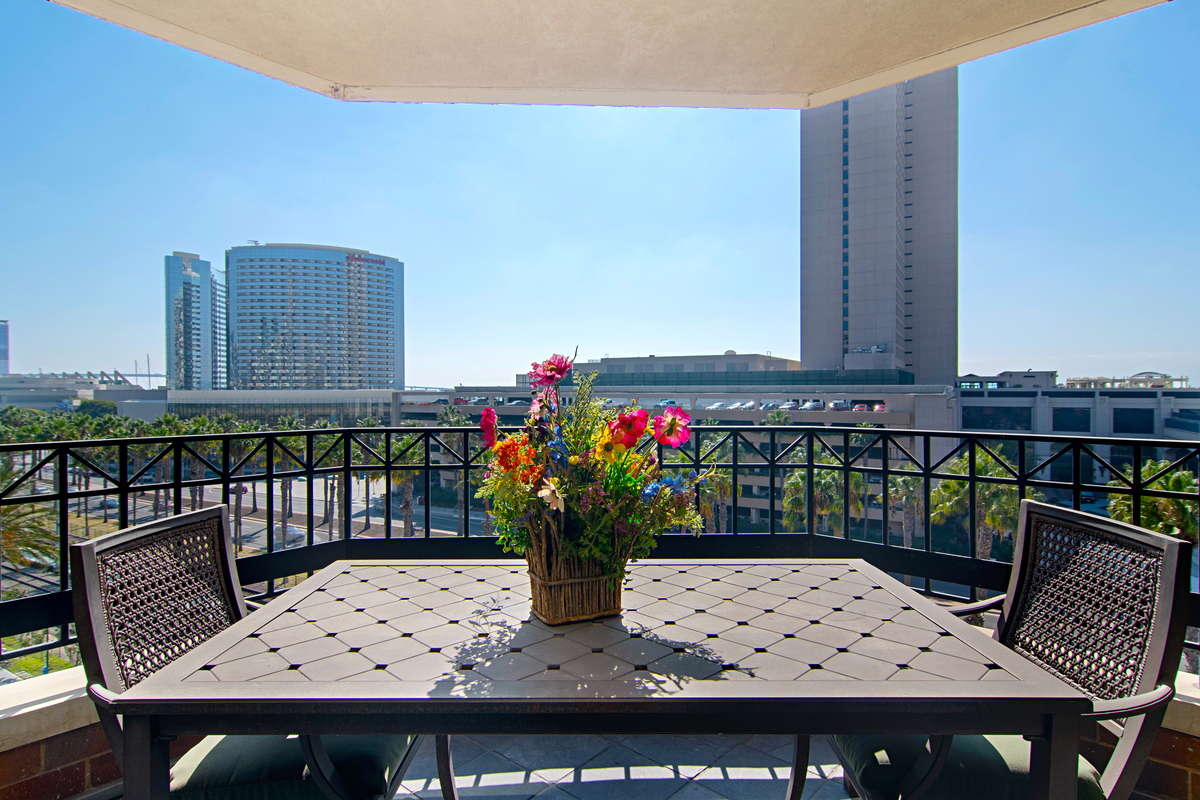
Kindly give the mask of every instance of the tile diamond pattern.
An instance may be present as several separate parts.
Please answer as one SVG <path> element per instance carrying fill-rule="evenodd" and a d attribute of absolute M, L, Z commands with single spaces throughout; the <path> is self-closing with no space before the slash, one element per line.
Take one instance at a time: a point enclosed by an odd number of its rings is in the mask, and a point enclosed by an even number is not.
<path fill-rule="evenodd" d="M 596 622 L 549 627 L 530 615 L 526 572 L 522 566 L 351 565 L 285 612 L 264 620 L 254 637 L 234 645 L 185 679 L 191 681 L 401 680 L 466 682 L 562 680 L 592 681 L 709 680 L 1002 680 L 1015 678 L 850 565 L 792 563 L 762 565 L 652 564 L 634 565 L 623 595 L 624 614 Z"/>

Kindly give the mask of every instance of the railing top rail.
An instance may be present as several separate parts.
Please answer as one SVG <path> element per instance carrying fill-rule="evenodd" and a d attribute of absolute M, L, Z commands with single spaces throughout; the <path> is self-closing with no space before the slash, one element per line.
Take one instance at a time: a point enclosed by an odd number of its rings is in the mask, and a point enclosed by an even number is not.
<path fill-rule="evenodd" d="M 777 433 L 814 433 L 828 435 L 851 434 L 861 436 L 885 434 L 893 438 L 930 437 L 945 439 L 971 439 L 1128 447 L 1135 446 L 1183 449 L 1200 449 L 1200 440 L 1105 437 L 1082 435 L 1021 433 L 994 431 L 956 431 L 889 428 L 865 428 L 851 425 L 827 426 L 819 424 L 772 426 L 745 424 L 720 424 L 716 425 L 693 425 L 692 431 L 700 433 L 736 432 Z M 0 444 L 0 453 L 41 449 L 85 447 L 110 447 L 133 443 L 146 444 L 189 443 L 199 440 L 214 441 L 313 436 L 328 437 L 332 436 L 389 433 L 402 435 L 421 435 L 434 431 L 440 434 L 479 433 L 478 426 L 429 426 L 381 427 L 370 428 L 315 428 L 286 431 L 221 432 L 61 441 L 17 442 Z M 500 425 L 498 429 L 504 432 L 518 432 L 523 426 Z"/>

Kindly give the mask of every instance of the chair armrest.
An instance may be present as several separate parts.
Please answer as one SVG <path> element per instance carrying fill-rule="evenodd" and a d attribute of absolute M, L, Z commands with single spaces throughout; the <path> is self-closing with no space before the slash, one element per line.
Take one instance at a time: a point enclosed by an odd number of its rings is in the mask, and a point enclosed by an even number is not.
<path fill-rule="evenodd" d="M 1094 701 L 1092 711 L 1082 715 L 1082 719 L 1095 720 L 1109 720 L 1141 715 L 1153 710 L 1169 702 L 1175 695 L 1174 687 L 1167 685 L 1159 685 L 1153 690 L 1127 698 Z"/>
<path fill-rule="evenodd" d="M 95 703 L 106 711 L 114 712 L 114 701 L 120 696 L 108 690 L 103 686 L 99 684 L 90 684 L 87 688 L 88 693 Z"/>
<path fill-rule="evenodd" d="M 248 613 L 258 610 L 266 606 L 265 604 L 252 601 L 248 600 L 243 601 Z"/>
<path fill-rule="evenodd" d="M 1006 599 L 1006 595 L 1000 595 L 986 600 L 955 607 L 947 607 L 946 610 L 953 615 L 958 617 L 974 615 L 995 608 L 1001 607 Z"/>

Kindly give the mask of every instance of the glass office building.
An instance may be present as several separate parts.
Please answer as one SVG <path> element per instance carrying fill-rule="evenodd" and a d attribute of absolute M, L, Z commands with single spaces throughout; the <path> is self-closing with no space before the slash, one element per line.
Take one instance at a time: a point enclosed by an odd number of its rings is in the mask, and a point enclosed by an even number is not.
<path fill-rule="evenodd" d="M 231 248 L 226 253 L 226 277 L 228 288 L 229 387 L 239 389 L 402 389 L 404 385 L 403 263 L 393 258 L 353 249 L 301 244 L 265 244 Z"/>
<path fill-rule="evenodd" d="M 7 320 L 0 320 L 0 375 L 7 375 L 9 372 L 9 324 Z"/>
<path fill-rule="evenodd" d="M 211 264 L 194 254 L 177 251 L 164 258 L 165 278 L 166 384 L 169 389 L 184 390 L 207 390 L 227 388 L 226 310 L 225 287 L 220 274 L 211 270 Z"/>

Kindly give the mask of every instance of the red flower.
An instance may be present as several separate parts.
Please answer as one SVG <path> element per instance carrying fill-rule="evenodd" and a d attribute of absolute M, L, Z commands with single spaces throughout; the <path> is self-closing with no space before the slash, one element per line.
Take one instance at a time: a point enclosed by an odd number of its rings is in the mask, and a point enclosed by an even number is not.
<path fill-rule="evenodd" d="M 626 448 L 632 448 L 648 426 L 648 414 L 643 408 L 631 413 L 621 413 L 616 420 L 610 422 L 609 427 L 614 439 L 619 439 Z"/>
<path fill-rule="evenodd" d="M 486 408 L 482 414 L 482 419 L 480 425 L 483 435 L 484 443 L 489 449 L 494 448 L 497 438 L 497 416 L 495 412 L 492 408 Z"/>

